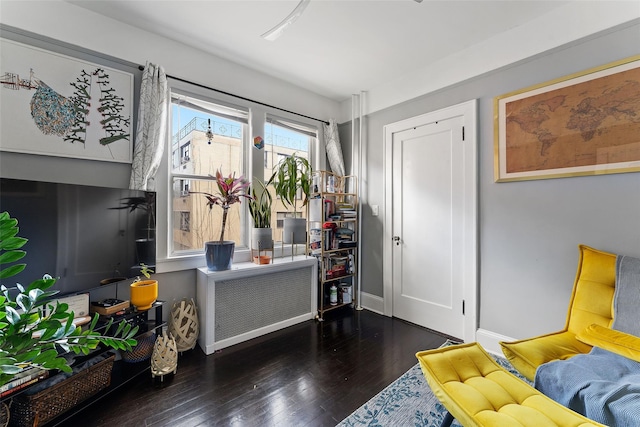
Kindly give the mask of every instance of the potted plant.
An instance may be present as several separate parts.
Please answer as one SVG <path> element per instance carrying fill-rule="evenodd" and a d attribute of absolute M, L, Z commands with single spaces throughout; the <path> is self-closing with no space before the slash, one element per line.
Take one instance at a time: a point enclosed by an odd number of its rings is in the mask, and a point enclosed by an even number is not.
<path fill-rule="evenodd" d="M 155 272 L 143 263 L 140 264 L 140 273 L 145 276 L 147 280 L 141 280 L 139 276 L 136 279 L 130 286 L 130 293 L 131 303 L 135 306 L 137 310 L 142 311 L 150 309 L 153 304 L 157 299 L 158 295 L 158 280 L 152 280 L 150 274 Z"/>
<path fill-rule="evenodd" d="M 225 177 L 218 169 L 215 176 L 215 181 L 219 191 L 215 194 L 203 192 L 192 192 L 192 194 L 204 194 L 207 200 L 207 205 L 211 210 L 215 205 L 220 206 L 223 210 L 220 238 L 216 241 L 205 242 L 205 255 L 207 266 L 210 271 L 216 271 L 227 270 L 231 268 L 235 245 L 235 241 L 225 241 L 224 236 L 227 220 L 228 210 L 234 203 L 240 203 L 242 198 L 246 198 L 250 200 L 252 198 L 246 191 L 250 184 L 243 176 L 236 178 L 235 173 Z"/>
<path fill-rule="evenodd" d="M 253 221 L 251 248 L 259 251 L 273 249 L 273 239 L 271 226 L 272 208 L 272 196 L 264 182 L 260 180 L 254 180 L 260 184 L 260 195 L 257 194 L 255 186 L 248 191 L 252 197 L 248 200 L 249 211 Z M 260 261 L 260 254 L 258 256 Z"/>
<path fill-rule="evenodd" d="M 311 168 L 308 160 L 295 154 L 284 158 L 274 167 L 274 172 L 266 185 L 273 184 L 276 195 L 280 197 L 284 205 L 293 208 L 293 213 L 294 217 L 284 218 L 283 235 L 283 243 L 306 243 L 306 218 L 295 218 L 297 210 L 299 195 L 302 199 L 301 208 L 307 204 L 311 185 Z"/>
<path fill-rule="evenodd" d="M 101 334 L 95 331 L 99 315 L 96 314 L 87 328 L 83 329 L 74 325 L 74 313 L 69 311 L 69 305 L 50 300 L 58 291 L 50 290 L 57 280 L 46 275 L 44 278 L 33 282 L 25 288 L 18 283 L 14 288 L 8 288 L 4 285 L 0 285 L 0 385 L 6 384 L 23 369 L 34 366 L 49 370 L 56 369 L 66 372 L 72 371 L 62 353 L 70 352 L 87 354 L 101 344 L 121 350 L 131 350 L 137 343 L 134 338 L 139 328 L 133 328 L 125 321 L 121 322 L 112 336 L 106 336 L 114 322 L 110 320 Z M 18 221 L 3 211 L 0 215 L 0 280 L 14 276 L 24 270 L 25 264 L 16 262 L 23 258 L 27 253 L 21 249 L 28 240 L 18 236 Z"/>

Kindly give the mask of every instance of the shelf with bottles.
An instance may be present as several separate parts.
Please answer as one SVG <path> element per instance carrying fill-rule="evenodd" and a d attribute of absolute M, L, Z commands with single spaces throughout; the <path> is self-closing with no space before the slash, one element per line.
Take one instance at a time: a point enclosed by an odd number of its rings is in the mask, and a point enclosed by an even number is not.
<path fill-rule="evenodd" d="M 352 305 L 354 302 L 352 281 L 348 279 L 346 280 L 333 280 L 325 283 L 320 287 L 321 291 L 321 297 L 319 311 L 324 312 L 348 305 Z"/>

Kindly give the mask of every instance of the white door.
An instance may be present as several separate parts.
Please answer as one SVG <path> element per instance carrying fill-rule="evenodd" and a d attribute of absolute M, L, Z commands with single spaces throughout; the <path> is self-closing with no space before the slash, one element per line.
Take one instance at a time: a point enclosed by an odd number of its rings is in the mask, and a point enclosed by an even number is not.
<path fill-rule="evenodd" d="M 475 260 L 468 260 L 467 245 L 468 220 L 475 221 L 475 204 L 469 218 L 469 204 L 475 203 L 475 191 L 469 201 L 468 175 L 465 144 L 470 144 L 463 140 L 465 117 L 458 115 L 435 120 L 426 116 L 421 124 L 410 128 L 391 133 L 391 190 L 390 199 L 391 228 L 392 308 L 393 316 L 461 339 L 470 338 L 465 332 L 465 314 L 471 314 L 466 308 L 465 289 L 469 269 L 475 270 Z M 475 298 L 471 298 L 470 303 L 475 304 Z M 475 293 L 475 278 L 472 288 Z M 475 246 L 475 236 L 471 240 Z"/>

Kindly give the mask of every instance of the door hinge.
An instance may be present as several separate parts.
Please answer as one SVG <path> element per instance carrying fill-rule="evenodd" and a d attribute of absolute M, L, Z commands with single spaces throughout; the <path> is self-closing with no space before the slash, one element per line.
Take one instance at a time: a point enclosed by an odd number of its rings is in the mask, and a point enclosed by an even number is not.
<path fill-rule="evenodd" d="M 465 315 L 465 300 L 462 300 L 462 315 Z"/>
<path fill-rule="evenodd" d="M 463 125 L 462 130 L 462 141 L 466 140 L 465 139 L 465 128 Z"/>

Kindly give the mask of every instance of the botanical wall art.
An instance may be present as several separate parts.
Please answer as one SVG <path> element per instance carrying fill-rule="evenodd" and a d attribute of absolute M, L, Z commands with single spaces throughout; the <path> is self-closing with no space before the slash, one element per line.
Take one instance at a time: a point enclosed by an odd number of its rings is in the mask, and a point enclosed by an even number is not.
<path fill-rule="evenodd" d="M 640 171 L 640 55 L 580 73 L 497 97 L 494 101 L 495 123 L 494 166 L 495 178 L 498 182 Z"/>
<path fill-rule="evenodd" d="M 5 39 L 0 39 L 0 150 L 36 154 L 130 163 L 132 159 L 133 75 L 128 73 Z"/>

